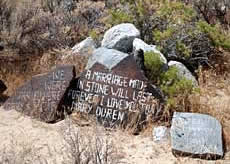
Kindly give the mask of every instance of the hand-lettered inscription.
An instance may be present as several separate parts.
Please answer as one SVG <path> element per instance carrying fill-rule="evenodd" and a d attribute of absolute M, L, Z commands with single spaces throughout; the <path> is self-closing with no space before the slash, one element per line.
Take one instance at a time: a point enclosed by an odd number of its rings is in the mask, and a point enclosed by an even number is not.
<path fill-rule="evenodd" d="M 17 89 L 16 93 L 12 97 L 8 99 L 4 105 L 4 109 L 9 110 L 13 109 L 23 113 L 34 118 L 41 120 L 45 122 L 54 122 L 62 117 L 63 117 L 63 112 L 64 108 L 67 104 L 66 99 L 64 99 L 66 91 L 74 77 L 74 66 L 59 66 L 54 70 L 46 74 L 39 75 L 32 77 L 32 79 L 21 87 Z"/>
<path fill-rule="evenodd" d="M 161 93 L 148 83 L 146 78 L 143 73 L 137 65 L 133 57 L 134 56 L 128 56 L 117 65 L 111 69 L 109 69 L 105 66 L 101 64 L 96 63 L 89 69 L 82 73 L 76 84 L 78 89 L 76 90 L 68 90 L 68 96 L 73 99 L 72 105 L 72 109 L 79 112 L 87 113 L 96 115 L 97 119 L 110 125 L 126 122 L 131 119 L 128 118 L 130 113 L 135 113 L 139 115 L 144 115 L 145 119 L 149 114 L 155 118 L 159 116 L 162 111 L 162 107 L 163 97 Z"/>

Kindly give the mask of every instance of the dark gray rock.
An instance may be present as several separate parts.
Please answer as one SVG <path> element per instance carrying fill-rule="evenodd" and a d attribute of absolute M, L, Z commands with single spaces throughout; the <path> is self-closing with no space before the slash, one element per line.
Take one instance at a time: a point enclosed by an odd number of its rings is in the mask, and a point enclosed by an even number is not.
<path fill-rule="evenodd" d="M 7 88 L 3 81 L 1 79 L 0 81 L 0 94 L 2 94 Z"/>
<path fill-rule="evenodd" d="M 67 105 L 71 103 L 64 97 L 67 92 L 68 87 L 69 88 L 71 83 L 75 77 L 74 66 L 59 66 L 54 70 L 46 74 L 43 74 L 32 77 L 32 79 L 24 84 L 24 85 L 17 89 L 16 93 L 6 101 L 3 107 L 6 110 L 15 110 L 20 112 L 33 118 L 46 122 L 50 123 L 55 122 L 64 117 L 64 111 Z"/>
<path fill-rule="evenodd" d="M 125 127 L 129 126 L 135 129 L 135 134 L 139 133 L 138 132 L 148 120 L 155 121 L 161 118 L 164 108 L 164 97 L 161 91 L 156 87 L 150 83 L 143 73 L 143 72 L 137 64 L 133 56 L 112 49 L 100 48 L 95 50 L 89 61 L 85 71 L 83 72 L 78 80 L 78 90 L 70 90 L 68 95 L 74 100 L 72 106 L 73 110 L 78 112 L 90 114 L 96 116 L 97 120 L 105 126 L 113 127 L 120 126 Z"/>
<path fill-rule="evenodd" d="M 146 72 L 146 68 L 144 64 L 144 54 L 143 50 L 140 49 L 134 52 L 134 58 L 137 64 L 140 68 L 142 70 L 145 72 Z"/>
<path fill-rule="evenodd" d="M 171 138 L 172 150 L 174 155 L 178 155 L 196 157 L 206 159 L 217 159 L 223 157 L 224 151 L 223 153 L 222 132 L 222 127 L 218 120 L 208 115 L 191 113 L 184 113 L 174 112 L 172 121 L 171 134 Z"/>
<path fill-rule="evenodd" d="M 140 37 L 140 32 L 133 24 L 127 23 L 122 23 L 124 24 L 120 24 L 113 27 L 107 31 L 106 32 L 102 41 L 102 47 L 105 47 L 111 49 L 115 49 L 126 53 L 127 52 L 131 52 L 132 50 L 133 44 L 133 40 L 136 38 Z"/>

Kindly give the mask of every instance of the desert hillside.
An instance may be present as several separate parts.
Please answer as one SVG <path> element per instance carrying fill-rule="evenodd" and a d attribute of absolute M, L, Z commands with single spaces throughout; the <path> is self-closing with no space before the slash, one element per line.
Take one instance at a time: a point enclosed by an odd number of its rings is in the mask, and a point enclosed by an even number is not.
<path fill-rule="evenodd" d="M 111 163 L 144 164 L 157 163 L 161 164 L 204 163 L 230 164 L 230 3 L 226 0 L 201 0 L 195 1 L 183 0 L 47 0 L 0 0 L 0 151 L 0 164 L 23 164 L 32 163 L 57 164 L 61 163 L 70 164 L 107 164 Z"/>

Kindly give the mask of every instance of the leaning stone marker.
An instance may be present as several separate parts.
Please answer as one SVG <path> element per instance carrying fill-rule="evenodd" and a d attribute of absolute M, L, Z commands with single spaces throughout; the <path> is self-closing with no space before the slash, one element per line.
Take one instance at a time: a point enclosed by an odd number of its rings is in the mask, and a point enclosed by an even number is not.
<path fill-rule="evenodd" d="M 39 75 L 32 77 L 32 79 L 19 88 L 17 89 L 16 93 L 5 102 L 4 107 L 5 110 L 15 110 L 23 113 L 33 118 L 35 118 L 45 122 L 54 122 L 63 117 L 63 113 L 64 109 L 68 104 L 69 102 L 64 99 L 66 91 L 75 76 L 74 70 L 74 66 L 59 66 L 54 70 L 46 74 Z"/>
<path fill-rule="evenodd" d="M 158 119 L 163 109 L 163 97 L 160 91 L 150 84 L 149 83 L 141 70 L 136 63 L 133 56 L 115 50 L 103 48 L 98 48 L 94 53 L 90 59 L 86 68 L 85 72 L 83 72 L 78 80 L 77 86 L 78 90 L 70 90 L 67 95 L 73 99 L 72 108 L 76 111 L 95 115 L 98 121 L 107 126 L 115 126 L 119 124 L 125 125 L 133 121 L 144 122 L 147 116 L 152 116 L 152 119 Z"/>
<path fill-rule="evenodd" d="M 181 113 L 175 112 L 173 116 L 171 131 L 171 141 L 173 154 L 176 155 L 188 156 L 206 159 L 218 159 L 223 157 L 222 131 L 221 123 L 214 118 L 210 116 L 202 114 L 188 113 Z"/>

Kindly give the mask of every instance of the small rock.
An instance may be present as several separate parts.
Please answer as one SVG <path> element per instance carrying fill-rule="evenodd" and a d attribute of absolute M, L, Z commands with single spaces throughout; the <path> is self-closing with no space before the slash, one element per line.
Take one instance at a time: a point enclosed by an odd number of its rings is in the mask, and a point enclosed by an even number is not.
<path fill-rule="evenodd" d="M 102 41 L 102 47 L 105 47 L 111 49 L 115 49 L 126 53 L 132 51 L 133 44 L 133 40 L 136 38 L 140 37 L 140 32 L 133 24 L 127 23 L 122 23 L 124 24 L 120 24 L 113 27 L 106 32 Z"/>
<path fill-rule="evenodd" d="M 140 50 L 140 49 L 143 50 L 144 54 L 146 52 L 153 52 L 159 55 L 159 56 L 161 60 L 164 64 L 167 64 L 167 60 L 162 53 L 158 50 L 157 50 L 155 45 L 149 45 L 147 44 L 143 41 L 141 39 L 135 38 L 133 42 L 133 48 L 134 52 Z"/>
<path fill-rule="evenodd" d="M 0 81 L 0 94 L 2 94 L 7 88 L 3 81 L 1 79 Z"/>
<path fill-rule="evenodd" d="M 168 139 L 169 133 L 168 128 L 164 126 L 160 126 L 158 127 L 154 127 L 153 130 L 153 138 L 155 142 L 166 141 Z"/>
<path fill-rule="evenodd" d="M 171 132 L 170 130 L 171 136 L 171 141 L 173 154 L 176 155 L 188 156 L 206 159 L 218 159 L 223 157 L 224 151 L 223 153 L 222 132 L 222 127 L 218 120 L 208 115 L 192 113 L 184 113 L 174 112 L 172 123 Z"/>
<path fill-rule="evenodd" d="M 87 38 L 78 44 L 75 45 L 72 49 L 73 53 L 77 53 L 82 54 L 90 52 L 92 52 L 96 49 L 96 45 L 94 41 L 91 37 L 89 37 Z"/>
<path fill-rule="evenodd" d="M 89 59 L 87 64 L 86 69 L 90 69 L 94 64 L 98 62 L 99 63 L 105 66 L 110 69 L 111 69 L 117 65 L 119 63 L 125 58 L 129 55 L 128 54 L 115 50 L 111 49 L 107 49 L 107 48 L 102 47 L 97 49 L 93 52 L 93 54 Z"/>
<path fill-rule="evenodd" d="M 175 61 L 170 61 L 168 64 L 169 68 L 172 67 L 176 67 L 178 71 L 178 76 L 181 78 L 185 78 L 192 81 L 192 83 L 194 87 L 198 87 L 198 83 L 196 79 L 192 74 L 186 67 L 185 65 L 179 62 Z"/>

